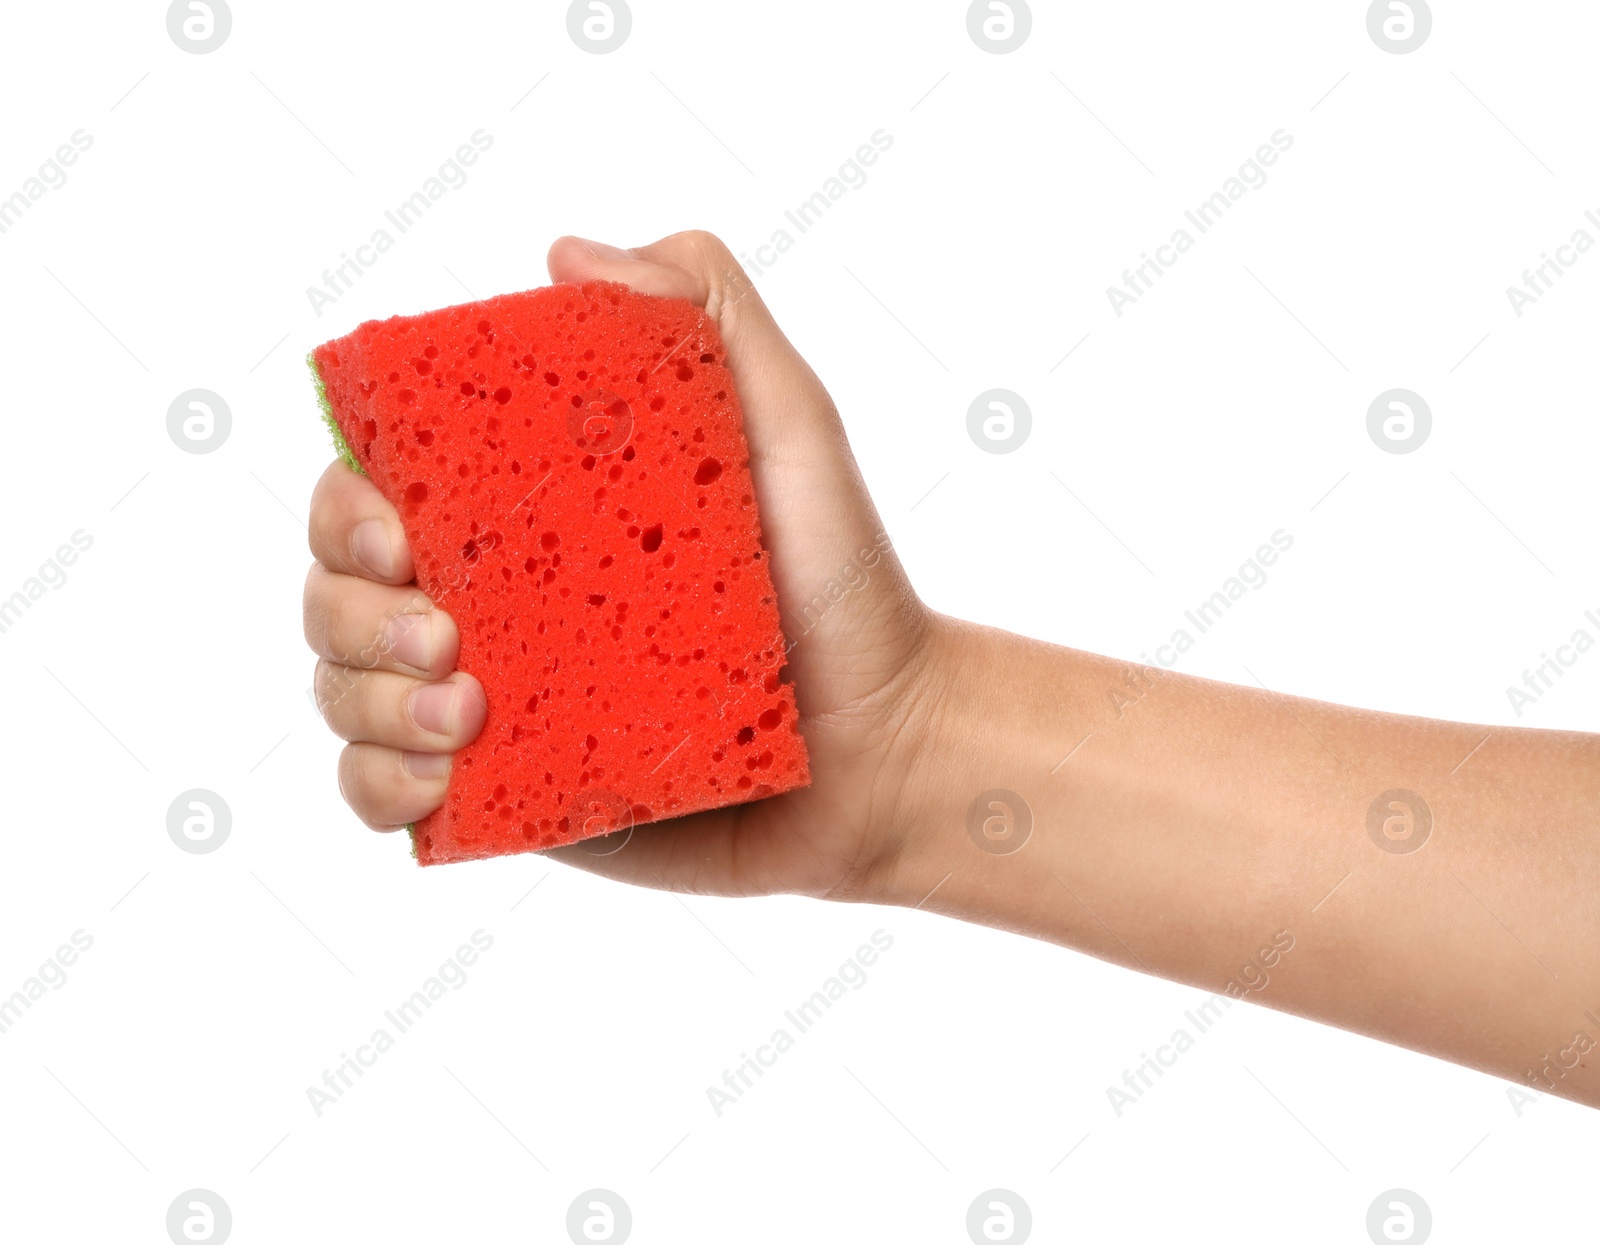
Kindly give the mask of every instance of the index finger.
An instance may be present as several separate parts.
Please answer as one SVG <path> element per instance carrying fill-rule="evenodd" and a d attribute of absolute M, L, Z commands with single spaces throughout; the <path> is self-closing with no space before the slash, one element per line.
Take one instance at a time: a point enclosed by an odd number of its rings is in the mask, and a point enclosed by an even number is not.
<path fill-rule="evenodd" d="M 414 569 L 405 533 L 395 510 L 368 477 L 352 470 L 341 460 L 335 460 L 323 474 L 313 491 L 308 528 L 311 549 L 318 562 L 330 571 L 350 574 L 385 584 L 403 584 L 412 581 Z"/>

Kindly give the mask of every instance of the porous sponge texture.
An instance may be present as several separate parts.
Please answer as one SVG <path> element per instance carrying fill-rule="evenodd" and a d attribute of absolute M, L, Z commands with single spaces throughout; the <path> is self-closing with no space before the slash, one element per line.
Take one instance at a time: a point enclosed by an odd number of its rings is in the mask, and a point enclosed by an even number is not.
<path fill-rule="evenodd" d="M 751 480 L 739 404 L 717 327 L 691 303 L 636 295 L 618 284 L 553 287 L 362 326 L 311 355 L 328 414 L 350 455 L 401 514 L 422 590 L 454 617 L 461 634 L 460 666 L 485 686 L 489 716 L 479 739 L 457 754 L 444 806 L 413 827 L 416 858 L 425 865 L 544 849 L 646 822 L 773 795 L 810 782 L 791 686 L 782 677 L 785 647 Z"/>

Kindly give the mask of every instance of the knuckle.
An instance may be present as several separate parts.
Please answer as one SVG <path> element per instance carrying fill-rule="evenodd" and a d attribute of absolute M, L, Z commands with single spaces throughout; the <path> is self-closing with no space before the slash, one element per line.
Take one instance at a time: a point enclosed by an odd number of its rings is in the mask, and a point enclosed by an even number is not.
<path fill-rule="evenodd" d="M 343 735 L 349 733 L 350 725 L 361 722 L 364 703 L 361 672 L 323 659 L 318 663 L 314 685 L 319 710 L 326 724 L 337 733 Z"/>
<path fill-rule="evenodd" d="M 314 666 L 313 689 L 316 706 L 324 721 L 331 723 L 330 714 L 337 702 L 338 692 L 333 686 L 333 676 L 331 664 L 324 659 L 319 659 Z"/>
<path fill-rule="evenodd" d="M 372 825 L 381 812 L 380 783 L 375 767 L 377 759 L 371 747 L 353 743 L 346 746 L 341 755 L 339 769 L 339 784 L 342 796 L 349 807 L 365 821 Z"/>
<path fill-rule="evenodd" d="M 303 591 L 303 630 L 308 644 L 316 651 L 321 651 L 327 635 L 324 595 L 324 577 L 326 573 L 320 565 L 314 562 L 308 571 Z"/>
<path fill-rule="evenodd" d="M 719 272 L 728 266 L 733 257 L 731 251 L 719 236 L 704 230 L 691 230 L 681 235 L 690 253 L 702 266 Z"/>
<path fill-rule="evenodd" d="M 346 569 L 349 563 L 348 553 L 340 548 L 334 507 L 326 502 L 319 504 L 314 498 L 307 525 L 307 542 L 309 550 L 315 559 L 333 569 Z"/>
<path fill-rule="evenodd" d="M 334 655 L 357 669 L 365 670 L 376 668 L 384 654 L 385 621 L 367 609 L 360 593 L 341 587 L 330 594 L 328 603 L 329 625 Z"/>
<path fill-rule="evenodd" d="M 721 319 L 723 313 L 736 307 L 752 290 L 748 276 L 731 250 L 718 236 L 706 231 L 692 231 L 681 236 L 688 259 L 687 266 L 704 281 L 706 294 L 705 310 L 715 320 Z"/>
<path fill-rule="evenodd" d="M 359 813 L 358 802 L 360 795 L 357 780 L 357 754 L 353 745 L 348 745 L 341 751 L 336 768 L 337 782 L 341 797 L 348 806 Z"/>

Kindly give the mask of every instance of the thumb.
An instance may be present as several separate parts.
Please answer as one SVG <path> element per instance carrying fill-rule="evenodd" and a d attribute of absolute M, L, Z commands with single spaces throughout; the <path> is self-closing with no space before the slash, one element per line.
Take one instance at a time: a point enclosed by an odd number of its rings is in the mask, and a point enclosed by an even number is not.
<path fill-rule="evenodd" d="M 763 495 L 780 506 L 779 494 L 800 481 L 786 478 L 791 471 L 827 472 L 833 479 L 850 483 L 851 503 L 870 506 L 835 407 L 819 380 L 779 328 L 765 304 L 726 245 L 708 233 L 686 231 L 644 247 L 625 249 L 571 237 L 560 238 L 550 249 L 549 267 L 553 280 L 577 283 L 599 279 L 625 284 L 637 293 L 686 300 L 701 308 L 715 322 L 727 348 L 729 363 L 745 413 L 745 430 L 753 460 L 771 469 L 775 491 Z"/>
<path fill-rule="evenodd" d="M 613 280 L 643 294 L 683 299 L 703 308 L 721 333 L 744 412 L 744 429 L 785 630 L 792 644 L 790 660 L 813 679 L 819 662 L 834 657 L 854 672 L 870 656 L 905 657 L 885 650 L 884 640 L 914 641 L 903 624 L 915 601 L 854 460 L 838 411 L 819 379 L 785 336 L 728 247 L 709 233 L 693 231 L 673 235 L 647 246 L 625 249 L 572 237 L 559 238 L 550 250 L 548 264 L 553 281 Z M 843 697 L 855 676 L 830 689 Z"/>

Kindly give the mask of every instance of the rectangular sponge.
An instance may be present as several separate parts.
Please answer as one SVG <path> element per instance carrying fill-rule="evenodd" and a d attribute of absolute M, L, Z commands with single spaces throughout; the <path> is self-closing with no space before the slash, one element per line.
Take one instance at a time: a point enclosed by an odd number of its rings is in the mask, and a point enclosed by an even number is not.
<path fill-rule="evenodd" d="M 412 828 L 416 858 L 425 865 L 539 850 L 648 822 L 769 796 L 808 784 L 809 768 L 791 687 L 781 677 L 786 649 L 750 475 L 740 407 L 716 325 L 691 303 L 636 295 L 618 284 L 549 287 L 418 315 L 371 322 L 313 351 L 312 362 L 340 450 L 397 508 L 411 546 L 419 587 L 459 624 L 461 668 L 481 680 L 489 705 L 481 737 L 456 755 L 445 804 Z"/>

